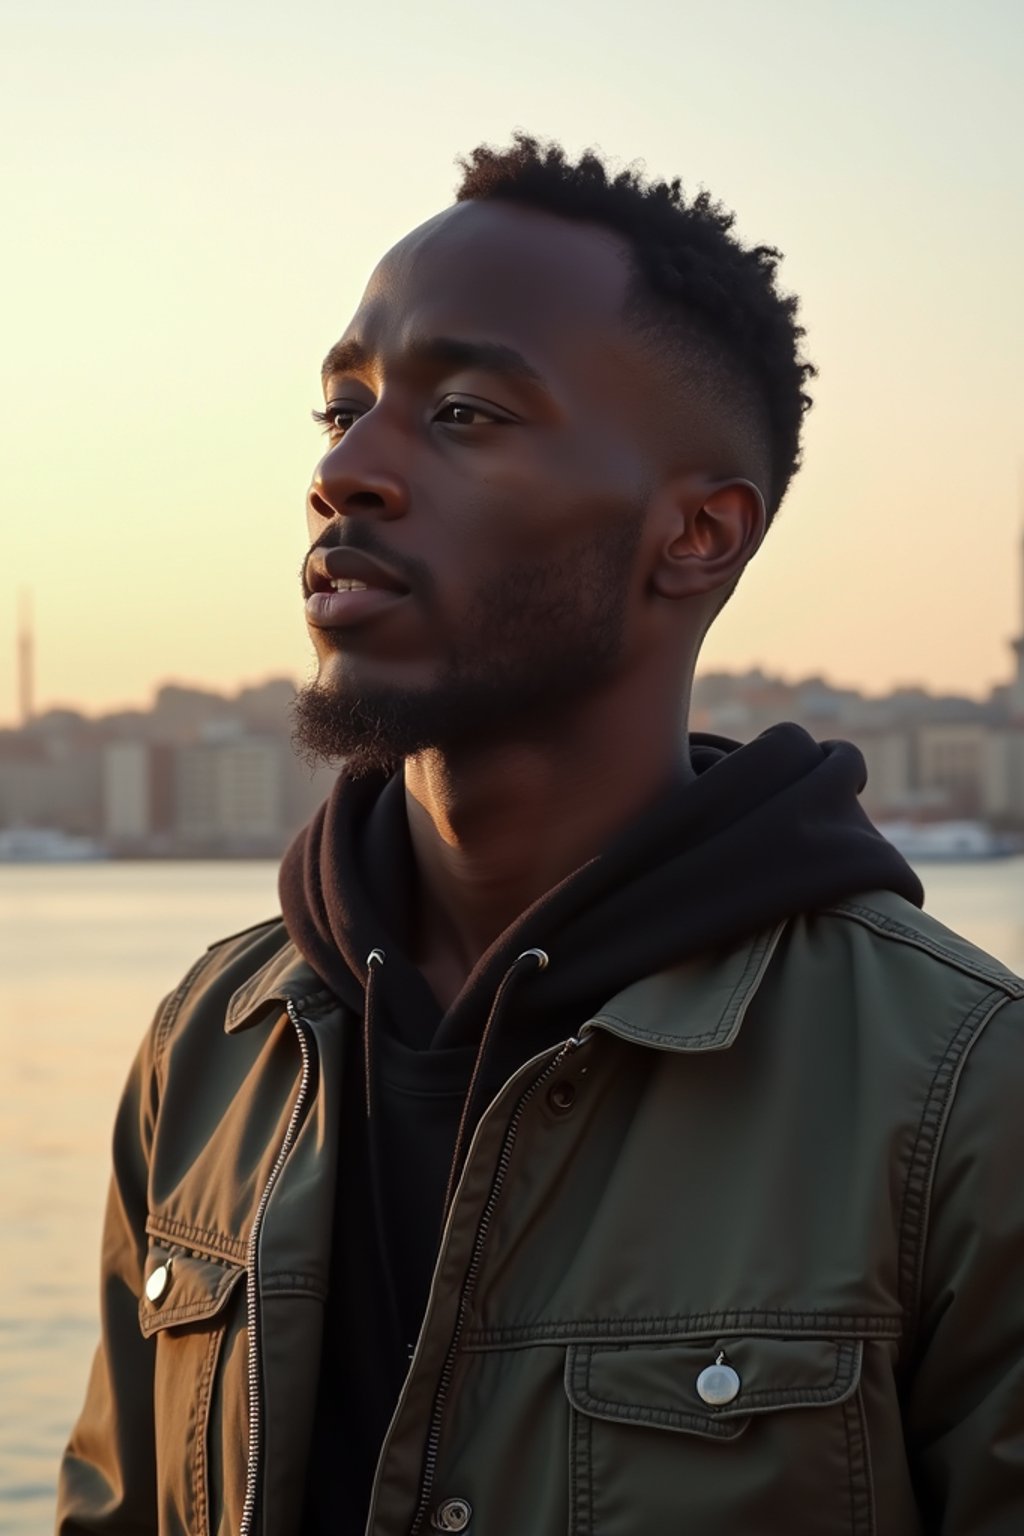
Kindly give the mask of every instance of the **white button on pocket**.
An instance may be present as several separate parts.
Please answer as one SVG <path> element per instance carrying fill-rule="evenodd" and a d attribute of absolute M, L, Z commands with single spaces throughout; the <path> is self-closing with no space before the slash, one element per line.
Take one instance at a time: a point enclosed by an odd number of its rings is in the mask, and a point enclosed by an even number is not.
<path fill-rule="evenodd" d="M 700 1372 L 696 1381 L 696 1388 L 698 1395 L 705 1404 L 714 1407 L 725 1406 L 737 1397 L 741 1384 L 739 1375 L 732 1367 L 724 1362 L 724 1356 L 719 1356 L 717 1361 Z"/>
<path fill-rule="evenodd" d="M 162 1299 L 167 1290 L 170 1280 L 171 1261 L 169 1260 L 154 1269 L 147 1279 L 145 1286 L 145 1295 L 150 1302 L 157 1303 Z"/>

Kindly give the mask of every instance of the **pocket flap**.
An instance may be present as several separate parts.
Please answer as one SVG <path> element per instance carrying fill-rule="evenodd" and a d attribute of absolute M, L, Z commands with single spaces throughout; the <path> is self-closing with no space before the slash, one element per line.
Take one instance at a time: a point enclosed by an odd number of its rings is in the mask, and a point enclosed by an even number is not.
<path fill-rule="evenodd" d="M 139 1323 L 143 1336 L 148 1337 L 166 1328 L 200 1322 L 215 1316 L 221 1309 L 245 1272 L 243 1267 L 215 1258 L 197 1256 L 180 1247 L 151 1242 L 146 1264 L 143 1294 L 138 1305 Z"/>
<path fill-rule="evenodd" d="M 855 1390 L 860 1376 L 862 1341 L 813 1338 L 741 1337 L 697 1343 L 693 1341 L 621 1346 L 589 1345 L 569 1347 L 564 1382 L 569 1400 L 577 1410 L 594 1418 L 632 1422 L 726 1439 L 740 1434 L 752 1415 L 782 1410 L 839 1404 Z M 702 1372 L 720 1360 L 739 1378 L 734 1397 L 725 1402 L 707 1402 L 697 1384 Z"/>

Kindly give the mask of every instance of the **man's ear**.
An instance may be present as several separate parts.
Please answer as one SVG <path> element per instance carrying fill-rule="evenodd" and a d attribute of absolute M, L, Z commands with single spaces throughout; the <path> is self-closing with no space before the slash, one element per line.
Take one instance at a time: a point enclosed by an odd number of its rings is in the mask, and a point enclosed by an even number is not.
<path fill-rule="evenodd" d="M 677 599 L 704 594 L 718 589 L 731 587 L 763 540 L 766 527 L 766 510 L 762 494 L 752 482 L 738 479 L 700 487 L 689 481 L 665 487 L 661 494 L 666 532 L 652 578 L 654 590 L 660 596 Z"/>

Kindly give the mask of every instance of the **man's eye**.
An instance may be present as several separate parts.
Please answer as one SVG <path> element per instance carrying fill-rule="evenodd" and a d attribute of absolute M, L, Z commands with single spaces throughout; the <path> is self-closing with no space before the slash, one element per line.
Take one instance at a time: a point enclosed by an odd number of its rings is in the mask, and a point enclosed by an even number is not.
<path fill-rule="evenodd" d="M 490 412 L 477 405 L 458 401 L 446 401 L 437 412 L 433 420 L 441 423 L 468 427 L 495 423 L 500 419 L 496 413 Z"/>
<path fill-rule="evenodd" d="M 362 413 L 357 407 L 345 405 L 329 405 L 323 410 L 315 409 L 312 413 L 313 420 L 330 436 L 339 437 L 349 430 Z"/>

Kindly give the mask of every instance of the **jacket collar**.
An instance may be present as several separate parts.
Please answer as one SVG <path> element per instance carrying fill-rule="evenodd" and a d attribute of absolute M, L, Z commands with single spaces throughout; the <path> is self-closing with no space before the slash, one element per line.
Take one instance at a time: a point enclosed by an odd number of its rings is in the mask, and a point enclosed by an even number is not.
<path fill-rule="evenodd" d="M 337 1004 L 321 979 L 301 956 L 293 944 L 289 941 L 240 987 L 232 995 L 225 1014 L 225 1032 L 232 1033 L 248 1028 L 260 1021 L 271 1011 L 276 1011 L 291 1004 L 298 1013 L 321 1010 L 325 1004 Z"/>
<path fill-rule="evenodd" d="M 600 1027 L 624 1038 L 659 1049 L 691 1052 L 726 1048 L 734 1042 L 748 1008 L 766 972 L 786 924 L 781 923 L 731 949 L 702 956 L 633 983 L 610 999 L 583 1027 L 581 1034 Z M 250 1027 L 272 1010 L 291 1004 L 299 1014 L 337 1004 L 323 982 L 289 942 L 233 994 L 227 1009 L 224 1027 L 229 1034 Z"/>
<path fill-rule="evenodd" d="M 783 922 L 730 949 L 702 956 L 631 984 L 616 995 L 583 1026 L 582 1035 L 597 1027 L 629 1040 L 663 1050 L 693 1052 L 723 1049 L 733 1044 L 787 924 Z"/>

